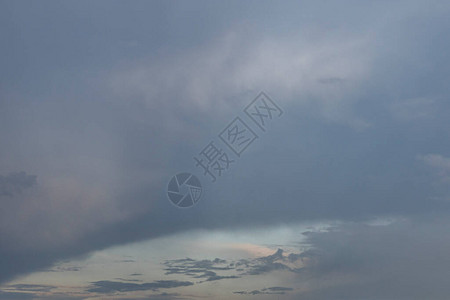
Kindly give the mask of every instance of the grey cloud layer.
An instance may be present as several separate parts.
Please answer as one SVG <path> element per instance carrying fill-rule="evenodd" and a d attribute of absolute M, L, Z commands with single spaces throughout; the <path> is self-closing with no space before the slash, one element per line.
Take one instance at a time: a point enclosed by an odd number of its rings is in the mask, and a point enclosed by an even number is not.
<path fill-rule="evenodd" d="M 0 103 L 0 139 L 4 141 L 0 155 L 0 200 L 4 206 L 0 213 L 0 282 L 24 272 L 45 267 L 60 258 L 83 254 L 95 249 L 194 228 L 223 228 L 328 218 L 352 220 L 380 214 L 415 215 L 431 211 L 448 211 L 449 203 L 435 197 L 435 178 L 423 163 L 443 164 L 439 157 L 450 157 L 448 83 L 450 76 L 446 56 L 450 49 L 448 41 L 439 37 L 449 35 L 449 21 L 443 17 L 448 8 L 444 1 L 431 4 L 418 1 L 372 4 L 346 3 L 350 8 L 334 4 L 323 7 L 312 2 L 289 2 L 283 6 L 262 2 L 225 6 L 217 2 L 206 4 L 201 2 L 173 7 L 164 3 L 138 3 L 128 6 L 115 1 L 86 6 L 86 2 L 47 2 L 40 5 L 5 1 L 0 9 L 5 26 L 0 29 L 8 38 L 2 60 Z M 206 195 L 195 209 L 187 211 L 175 210 L 165 198 L 164 189 L 170 176 L 179 171 L 196 171 L 192 159 L 260 90 L 266 90 L 286 111 L 283 119 L 248 152 L 221 182 L 213 186 L 204 181 Z M 185 17 L 192 8 L 200 9 L 206 5 L 210 14 L 199 14 L 198 23 Z M 431 153 L 439 155 L 416 159 Z"/>
<path fill-rule="evenodd" d="M 449 222 L 445 217 L 434 215 L 414 220 L 400 220 L 387 225 L 366 225 L 355 223 L 340 225 L 325 232 L 314 232 L 308 233 L 308 242 L 312 244 L 312 249 L 301 254 L 305 266 L 299 274 L 297 289 L 301 291 L 298 296 L 310 299 L 417 299 L 447 299 L 449 292 L 446 282 L 449 275 L 450 264 L 448 253 L 450 244 L 448 237 Z"/>

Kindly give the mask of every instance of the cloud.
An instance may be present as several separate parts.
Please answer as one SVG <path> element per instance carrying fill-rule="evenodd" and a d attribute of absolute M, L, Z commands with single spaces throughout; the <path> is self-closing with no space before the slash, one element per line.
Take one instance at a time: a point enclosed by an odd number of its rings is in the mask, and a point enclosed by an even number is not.
<path fill-rule="evenodd" d="M 232 104 L 241 103 L 233 91 L 240 91 L 239 96 L 252 96 L 263 88 L 271 92 L 284 102 L 293 102 L 297 105 L 314 105 L 324 119 L 353 126 L 365 123 L 353 114 L 351 107 L 357 100 L 354 96 L 364 79 L 368 77 L 372 60 L 371 41 L 361 36 L 342 36 L 331 39 L 329 37 L 312 41 L 296 34 L 285 37 L 248 38 L 248 34 L 237 31 L 230 31 L 200 47 L 193 51 L 156 61 L 151 57 L 132 62 L 113 73 L 110 78 L 113 99 L 127 102 L 136 103 L 166 112 L 164 116 L 173 129 L 184 131 L 179 119 L 174 119 L 181 108 L 186 114 L 197 110 L 204 113 L 221 115 L 232 110 Z M 174 106 L 178 107 L 177 111 L 171 110 Z M 171 101 L 166 101 L 167 97 L 171 97 Z"/>
<path fill-rule="evenodd" d="M 270 272 L 278 270 L 291 270 L 285 263 L 286 259 L 283 255 L 283 249 L 278 249 L 274 254 L 264 257 L 259 258 L 252 260 L 242 260 L 236 263 L 237 266 L 245 265 L 248 269 L 244 274 L 253 275 L 259 275 Z"/>
<path fill-rule="evenodd" d="M 179 287 L 190 286 L 194 284 L 188 281 L 166 280 L 160 280 L 155 282 L 138 284 L 134 283 L 127 283 L 115 281 L 102 281 L 92 282 L 92 287 L 87 290 L 89 292 L 93 292 L 97 293 L 106 294 L 114 292 L 127 292 L 140 291 L 151 290 L 156 291 L 160 289 L 174 288 Z"/>
<path fill-rule="evenodd" d="M 287 294 L 285 293 L 293 290 L 293 288 L 281 287 L 268 287 L 270 288 L 265 288 L 260 290 L 244 291 L 237 291 L 233 292 L 234 294 L 247 295 L 282 295 Z"/>
<path fill-rule="evenodd" d="M 189 276 L 193 278 L 204 278 L 208 281 L 215 281 L 225 279 L 232 279 L 239 278 L 239 276 L 233 275 L 219 275 L 215 272 L 220 271 L 229 271 L 234 269 L 234 265 L 230 264 L 225 260 L 217 258 L 213 260 L 196 260 L 188 258 L 184 259 L 169 260 L 164 262 L 165 269 L 165 275 L 177 274 L 181 274 Z"/>
<path fill-rule="evenodd" d="M 11 288 L 20 291 L 43 292 L 48 292 L 58 287 L 54 286 L 48 285 L 26 284 L 15 284 L 13 285 L 8 285 L 8 288 Z"/>
<path fill-rule="evenodd" d="M 260 275 L 276 271 L 286 271 L 295 273 L 299 268 L 300 254 L 292 253 L 288 255 L 284 255 L 283 249 L 279 249 L 270 255 L 249 259 L 242 259 L 229 261 L 217 258 L 213 260 L 195 260 L 190 258 L 170 260 L 164 262 L 166 275 L 179 274 L 186 275 L 195 278 L 206 278 L 206 281 L 215 281 L 225 279 L 234 279 L 254 275 Z M 218 271 L 227 273 L 232 272 L 232 275 L 217 275 Z"/>
<path fill-rule="evenodd" d="M 0 175 L 0 196 L 14 196 L 14 194 L 20 193 L 24 189 L 26 189 L 36 185 L 36 175 L 28 175 L 24 172 L 18 172 L 16 173 L 11 173 L 5 176 Z"/>
<path fill-rule="evenodd" d="M 292 291 L 293 289 L 294 288 L 280 287 L 270 287 L 268 288 L 263 289 L 263 291 L 269 290 L 267 291 L 274 291 L 278 292 L 283 291 Z"/>
<path fill-rule="evenodd" d="M 421 218 L 414 220 L 399 220 L 386 225 L 367 225 L 355 223 L 342 224 L 323 232 L 307 232 L 307 242 L 311 244 L 312 248 L 302 253 L 302 259 L 305 266 L 299 272 L 297 288 L 301 291 L 296 297 L 312 299 L 411 299 L 425 299 L 441 300 L 447 297 L 449 290 L 446 280 L 449 276 L 450 262 L 448 255 L 450 248 L 450 241 L 446 238 L 450 225 L 446 217 L 433 215 L 426 218 Z"/>
<path fill-rule="evenodd" d="M 187 7 L 162 4 L 134 4 L 126 9 L 117 4 L 96 7 L 89 10 L 77 3 L 56 4 L 52 2 L 36 7 L 14 2 L 2 3 L 2 11 L 8 14 L 0 33 L 12 37 L 4 47 L 8 52 L 2 59 L 0 99 L 0 137 L 2 141 L 0 191 L 2 206 L 0 213 L 0 283 L 30 271 L 46 269 L 56 261 L 111 246 L 198 228 L 224 229 L 317 219 L 338 219 L 351 220 L 386 214 L 414 214 L 449 210 L 444 204 L 429 199 L 429 178 L 424 179 L 413 163 L 416 153 L 440 153 L 447 146 L 448 110 L 447 59 L 448 41 L 437 37 L 448 35 L 448 20 L 439 16 L 447 11 L 443 5 L 429 6 L 419 1 L 394 3 L 388 10 L 384 4 L 317 5 L 307 1 L 302 3 L 239 5 L 210 4 L 209 14 L 184 19 Z M 167 201 L 165 193 L 168 178 L 180 170 L 193 169 L 192 157 L 234 117 L 262 89 L 268 91 L 286 110 L 281 122 L 218 184 L 213 187 L 204 182 L 208 194 L 194 210 L 176 211 Z M 406 129 L 392 117 L 389 102 L 406 99 L 393 109 L 401 115 L 428 109 L 437 114 L 424 123 L 410 122 Z M 249 271 L 258 274 L 287 266 L 284 257 L 282 261 L 252 261 Z M 200 264 L 201 269 L 214 273 L 192 272 L 204 279 L 227 275 Z M 188 8 L 201 11 L 204 4 L 196 3 Z M 50 14 L 57 8 L 60 14 Z M 28 173 L 13 173 L 23 169 Z"/>
<path fill-rule="evenodd" d="M 81 267 L 73 266 L 66 266 L 68 267 L 62 266 L 56 266 L 55 268 L 44 271 L 47 272 L 76 272 L 81 270 Z"/>
<path fill-rule="evenodd" d="M 115 278 L 115 280 L 130 282 L 141 282 L 144 280 L 135 279 L 131 279 L 119 278 Z"/>

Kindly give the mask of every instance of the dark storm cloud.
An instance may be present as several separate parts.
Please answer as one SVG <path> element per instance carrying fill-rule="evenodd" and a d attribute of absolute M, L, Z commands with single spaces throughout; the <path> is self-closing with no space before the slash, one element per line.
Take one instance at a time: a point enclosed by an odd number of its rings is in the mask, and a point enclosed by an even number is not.
<path fill-rule="evenodd" d="M 3 207 L 0 213 L 0 283 L 28 271 L 46 268 L 55 261 L 110 246 L 196 228 L 222 229 L 318 219 L 354 220 L 384 214 L 416 215 L 431 211 L 448 211 L 449 203 L 435 197 L 434 177 L 417 158 L 433 153 L 444 158 L 450 156 L 448 87 L 449 67 L 447 58 L 450 48 L 448 40 L 440 37 L 449 35 L 448 4 L 440 0 L 431 5 L 418 1 L 367 3 L 352 1 L 338 4 L 318 5 L 315 1 L 276 3 L 258 1 L 226 5 L 219 2 L 196 2 L 174 6 L 165 2 L 124 4 L 120 1 L 88 3 L 49 1 L 45 3 L 2 1 L 0 12 L 3 56 L 0 74 L 0 137 L 2 141 L 0 190 Z M 182 169 L 200 173 L 191 160 L 262 89 L 268 91 L 287 113 L 248 151 L 221 181 L 213 185 L 201 177 L 206 192 L 200 204 L 190 210 L 177 210 L 168 203 L 165 193 L 167 180 Z M 257 274 L 285 267 L 277 261 L 260 261 L 247 271 Z M 200 264 L 199 268 L 217 274 L 192 272 L 205 278 L 225 276 Z M 21 169 L 39 176 L 39 185 L 33 176 L 24 174 L 4 175 Z"/>

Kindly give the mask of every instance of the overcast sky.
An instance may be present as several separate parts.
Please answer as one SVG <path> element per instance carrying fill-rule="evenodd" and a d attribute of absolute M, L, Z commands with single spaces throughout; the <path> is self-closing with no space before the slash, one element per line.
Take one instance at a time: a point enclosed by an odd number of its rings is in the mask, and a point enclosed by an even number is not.
<path fill-rule="evenodd" d="M 0 299 L 263 299 L 371 300 L 448 299 L 450 267 L 450 117 L 450 39 L 450 3 L 443 1 L 16 1 L 0 1 Z M 202 184 L 201 198 L 192 208 L 176 208 L 167 197 L 168 184 L 173 175 L 184 172 L 193 173 Z M 212 141 L 226 151 L 233 162 L 214 183 L 194 159 Z M 238 157 L 225 145 L 219 136 L 237 116 L 258 136 Z M 279 108 L 263 129 L 244 112 L 246 107 L 263 91 Z"/>

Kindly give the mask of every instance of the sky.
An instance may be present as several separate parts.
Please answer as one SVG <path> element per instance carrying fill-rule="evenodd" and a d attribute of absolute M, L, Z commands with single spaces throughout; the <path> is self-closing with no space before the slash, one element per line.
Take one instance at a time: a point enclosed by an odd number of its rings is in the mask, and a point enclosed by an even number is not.
<path fill-rule="evenodd" d="M 450 267 L 450 117 L 450 80 L 450 4 L 446 1 L 101 1 L 0 1 L 0 299 L 244 299 L 373 300 L 448 299 Z M 200 183 L 202 192 L 193 206 L 180 208 L 169 200 L 172 177 L 184 173 L 192 174 Z M 203 168 L 195 159 L 204 158 L 215 145 L 223 170 Z M 177 178 L 181 194 L 195 195 Z M 240 127 L 248 135 L 231 136 Z"/>

